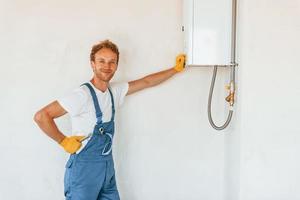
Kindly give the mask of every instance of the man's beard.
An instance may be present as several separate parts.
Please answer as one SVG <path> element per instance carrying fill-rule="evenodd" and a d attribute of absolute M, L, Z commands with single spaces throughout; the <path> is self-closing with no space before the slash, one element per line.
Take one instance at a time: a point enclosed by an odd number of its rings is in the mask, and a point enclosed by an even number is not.
<path fill-rule="evenodd" d="M 114 73 L 111 73 L 108 75 L 104 73 L 104 74 L 103 76 L 103 72 L 98 72 L 100 73 L 95 73 L 96 77 L 102 81 L 107 83 L 111 80 L 114 75 Z"/>

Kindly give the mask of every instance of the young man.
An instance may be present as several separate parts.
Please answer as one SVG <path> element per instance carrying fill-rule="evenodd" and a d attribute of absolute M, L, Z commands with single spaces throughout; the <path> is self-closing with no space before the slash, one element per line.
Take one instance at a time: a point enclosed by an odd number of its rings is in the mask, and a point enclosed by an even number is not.
<path fill-rule="evenodd" d="M 149 87 L 157 85 L 173 76 L 184 69 L 185 59 L 185 55 L 182 54 L 177 56 L 175 66 L 169 69 L 149 75 L 143 78 L 126 83 L 110 84 L 110 81 L 117 69 L 119 60 L 119 52 L 117 46 L 109 40 L 105 40 L 93 46 L 90 55 L 90 61 L 94 74 L 90 82 L 84 84 L 76 90 L 60 99 L 51 103 L 36 113 L 34 119 L 40 128 L 50 137 L 62 146 L 66 152 L 71 154 L 66 166 L 64 181 L 65 187 L 65 196 L 67 200 L 120 200 L 116 184 L 114 165 L 112 155 L 112 142 L 114 134 L 114 124 L 115 108 L 121 105 L 125 96 Z M 66 114 L 70 114 L 72 126 L 72 136 L 65 136 L 58 128 L 55 123 L 54 119 Z"/>

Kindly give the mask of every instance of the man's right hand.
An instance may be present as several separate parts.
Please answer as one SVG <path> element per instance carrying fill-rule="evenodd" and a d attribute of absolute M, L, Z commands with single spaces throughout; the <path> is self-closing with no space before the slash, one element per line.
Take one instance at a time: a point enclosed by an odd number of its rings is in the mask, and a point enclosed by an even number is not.
<path fill-rule="evenodd" d="M 67 152 L 71 154 L 75 153 L 79 148 L 80 150 L 81 144 L 82 146 L 81 141 L 84 137 L 85 139 L 85 136 L 73 136 L 69 137 L 65 137 L 60 143 L 60 144 L 65 150 Z"/>

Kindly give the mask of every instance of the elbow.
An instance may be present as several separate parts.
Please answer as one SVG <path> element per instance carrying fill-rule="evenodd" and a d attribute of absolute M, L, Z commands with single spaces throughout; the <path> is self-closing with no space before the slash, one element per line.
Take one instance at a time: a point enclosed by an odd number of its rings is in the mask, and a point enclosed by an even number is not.
<path fill-rule="evenodd" d="M 46 111 L 42 110 L 38 111 L 37 113 L 35 113 L 34 117 L 34 121 L 38 124 L 42 123 L 45 119 L 47 116 L 47 115 Z"/>

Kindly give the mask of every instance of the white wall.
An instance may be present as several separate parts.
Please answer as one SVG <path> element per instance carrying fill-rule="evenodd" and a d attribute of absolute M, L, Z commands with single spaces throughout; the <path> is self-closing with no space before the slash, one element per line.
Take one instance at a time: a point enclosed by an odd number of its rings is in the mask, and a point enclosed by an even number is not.
<path fill-rule="evenodd" d="M 238 61 L 240 65 L 237 72 L 238 87 L 236 110 L 231 126 L 223 132 L 214 131 L 208 124 L 206 110 L 207 98 L 211 75 L 211 69 L 190 69 L 159 86 L 129 96 L 117 116 L 117 134 L 114 147 L 118 184 L 122 199 L 127 200 L 169 199 L 180 200 L 252 200 L 284 199 L 295 200 L 300 199 L 300 194 L 297 190 L 300 174 L 298 170 L 300 163 L 297 153 L 299 140 L 298 115 L 300 107 L 297 103 L 300 99 L 300 86 L 297 75 L 300 71 L 297 58 L 300 48 L 299 31 L 300 0 L 279 1 L 263 0 L 241 0 L 239 4 L 238 39 Z M 69 1 L 2 0 L 0 8 L 0 65 L 1 80 L 0 117 L 2 142 L 0 146 L 0 199 L 29 199 L 63 199 L 63 180 L 64 166 L 67 156 L 59 146 L 43 135 L 32 120 L 35 111 L 89 79 L 91 75 L 88 58 L 91 45 L 100 40 L 109 38 L 119 45 L 121 52 L 119 69 L 115 81 L 132 80 L 153 72 L 164 69 L 174 64 L 175 55 L 183 50 L 181 27 L 181 0 L 149 1 L 128 0 L 124 1 Z M 216 85 L 213 107 L 213 113 L 218 124 L 226 118 L 226 107 L 222 99 L 226 94 L 223 86 L 228 80 L 228 70 L 221 69 Z M 68 115 L 56 121 L 66 134 L 70 129 Z"/>
<path fill-rule="evenodd" d="M 1 86 L 3 93 L 1 99 L 1 122 L 3 141 L 1 145 L 0 186 L 0 199 L 63 199 L 63 180 L 64 166 L 67 156 L 62 149 L 43 134 L 34 123 L 32 119 L 35 111 L 91 78 L 89 63 L 89 52 L 92 45 L 97 41 L 109 38 L 119 45 L 121 53 L 119 71 L 114 80 L 119 81 L 135 79 L 156 71 L 168 68 L 174 64 L 176 54 L 183 50 L 183 35 L 181 31 L 181 1 L 141 1 L 137 0 L 117 1 L 34 1 L 7 1 L 1 1 Z M 154 89 L 150 89 L 128 97 L 122 109 L 118 111 L 117 127 L 118 133 L 115 139 L 115 156 L 119 188 L 122 199 L 126 200 L 155 199 L 222 199 L 223 181 L 223 136 L 213 134 L 206 121 L 205 107 L 208 87 L 201 87 L 209 78 L 205 72 L 191 70 L 172 79 Z M 67 116 L 57 121 L 64 132 L 70 131 L 69 120 Z"/>
<path fill-rule="evenodd" d="M 267 0 L 254 0 L 250 1 L 241 1 L 240 6 L 241 19 L 239 23 L 241 27 L 240 32 L 240 62 L 241 66 L 239 71 L 240 121 L 241 146 L 240 157 L 241 164 L 240 191 L 239 199 L 248 200 L 281 200 L 286 199 L 293 200 L 300 199 L 299 187 L 300 183 L 300 175 L 299 171 L 300 165 L 299 151 L 300 137 L 299 118 L 300 108 L 299 104 L 300 96 L 299 66 L 300 38 L 300 0 L 294 0 L 285 1 L 281 0 L 275 1 Z"/>

